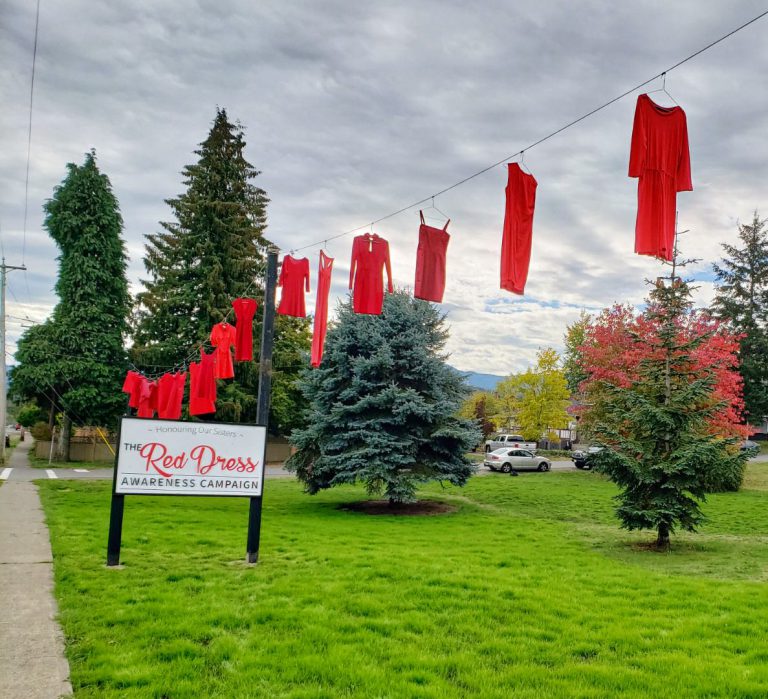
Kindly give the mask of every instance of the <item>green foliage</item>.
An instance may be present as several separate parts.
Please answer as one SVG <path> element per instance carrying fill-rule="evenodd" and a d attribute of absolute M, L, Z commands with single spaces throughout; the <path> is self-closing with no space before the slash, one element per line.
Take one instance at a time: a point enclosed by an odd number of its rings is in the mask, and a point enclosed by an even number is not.
<path fill-rule="evenodd" d="M 35 423 L 40 422 L 45 420 L 46 416 L 45 412 L 38 406 L 33 404 L 28 404 L 20 407 L 17 413 L 17 422 L 26 428 L 32 427 Z"/>
<path fill-rule="evenodd" d="M 659 282 L 650 294 L 648 306 L 642 317 L 644 332 L 636 334 L 628 351 L 637 359 L 637 374 L 620 376 L 619 380 L 601 379 L 599 404 L 588 406 L 587 413 L 592 436 L 606 447 L 592 458 L 594 467 L 605 474 L 621 488 L 617 513 L 623 527 L 630 530 L 649 529 L 657 530 L 657 547 L 668 548 L 670 535 L 677 527 L 695 532 L 705 519 L 700 507 L 710 487 L 742 471 L 746 456 L 733 450 L 733 439 L 724 439 L 712 434 L 708 420 L 723 406 L 714 393 L 716 370 L 701 371 L 692 355 L 712 337 L 711 333 L 683 336 L 680 332 L 683 317 L 691 311 L 690 289 L 687 283 L 674 276 L 674 269 L 668 283 Z"/>
<path fill-rule="evenodd" d="M 40 441 L 50 441 L 52 437 L 52 432 L 47 422 L 40 421 L 34 424 L 30 429 L 30 433 L 35 440 Z"/>
<path fill-rule="evenodd" d="M 567 427 L 570 418 L 566 411 L 570 396 L 563 370 L 559 368 L 559 357 L 553 349 L 548 348 L 537 352 L 537 366 L 521 373 L 509 376 L 497 386 L 497 410 L 501 410 L 496 420 L 498 425 L 511 424 L 520 429 L 522 435 L 526 440 L 539 441 L 549 430 Z"/>
<path fill-rule="evenodd" d="M 46 406 L 54 403 L 79 423 L 112 425 L 125 406 L 121 388 L 127 364 L 124 342 L 130 305 L 126 275 L 126 257 L 122 237 L 122 218 L 108 178 L 96 166 L 95 153 L 86 153 L 84 165 L 68 164 L 68 175 L 45 206 L 46 214 L 45 225 L 59 249 L 59 274 L 55 288 L 60 299 L 49 321 L 28 330 L 20 341 L 17 355 L 18 365 L 13 372 L 14 395 L 20 398 L 33 399 Z"/>
<path fill-rule="evenodd" d="M 726 321 L 739 333 L 743 333 L 740 352 L 740 371 L 744 384 L 744 403 L 748 421 L 753 424 L 759 424 L 768 414 L 768 232 L 765 219 L 761 220 L 756 210 L 751 224 L 738 224 L 740 247 L 723 243 L 725 256 L 720 263 L 712 265 L 717 281 L 712 309 L 717 317 Z"/>
<path fill-rule="evenodd" d="M 495 430 L 495 426 L 488 415 L 491 412 L 494 399 L 491 393 L 486 391 L 475 391 L 463 402 L 457 414 L 462 418 L 475 421 L 478 425 L 481 431 L 483 440 L 487 439 Z"/>
<path fill-rule="evenodd" d="M 299 450 L 286 462 L 312 494 L 337 485 L 362 481 L 370 494 L 384 492 L 391 503 L 414 501 L 417 484 L 438 479 L 462 486 L 474 470 L 464 455 L 480 442 L 480 433 L 473 423 L 455 415 L 467 391 L 461 375 L 446 364 L 442 351 L 448 334 L 434 305 L 411 298 L 405 291 L 386 295 L 381 316 L 354 314 L 350 301 L 340 306 L 338 321 L 328 332 L 322 366 L 306 371 L 300 384 L 308 410 L 307 427 L 293 431 L 291 441 Z"/>
<path fill-rule="evenodd" d="M 578 394 L 580 383 L 588 377 L 581 366 L 581 354 L 580 349 L 585 340 L 585 331 L 593 317 L 582 309 L 578 320 L 567 326 L 564 342 L 565 348 L 563 358 L 563 370 L 567 386 L 571 394 Z"/>
<path fill-rule="evenodd" d="M 229 121 L 225 110 L 219 109 L 207 137 L 196 151 L 198 161 L 182 170 L 186 192 L 167 201 L 175 220 L 161 223 L 162 231 L 147 236 L 145 266 L 148 276 L 143 282 L 145 290 L 138 294 L 134 318 L 134 345 L 130 354 L 138 367 L 153 371 L 155 366 L 170 367 L 189 357 L 190 351 L 208 339 L 213 326 L 231 313 L 231 301 L 242 296 L 256 298 L 261 305 L 264 293 L 263 280 L 268 242 L 265 238 L 267 197 L 265 191 L 252 183 L 260 173 L 243 157 L 246 144 L 242 127 Z M 294 403 L 296 381 L 299 370 L 308 360 L 297 360 L 302 351 L 308 354 L 310 342 L 308 334 L 296 332 L 287 343 L 280 339 L 288 321 L 278 319 L 273 361 L 276 366 L 285 366 L 274 379 L 273 407 L 270 418 L 270 431 L 280 433 L 291 428 L 300 407 Z M 254 363 L 236 362 L 234 379 L 219 383 L 216 419 L 235 422 L 255 420 L 261 321 L 260 311 L 254 319 Z M 307 330 L 307 320 L 294 324 Z"/>

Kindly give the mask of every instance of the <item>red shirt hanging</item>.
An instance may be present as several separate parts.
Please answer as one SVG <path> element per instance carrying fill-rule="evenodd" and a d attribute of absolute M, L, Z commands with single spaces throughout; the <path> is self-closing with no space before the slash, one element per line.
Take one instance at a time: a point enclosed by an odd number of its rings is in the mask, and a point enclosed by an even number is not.
<path fill-rule="evenodd" d="M 276 312 L 296 317 L 306 317 L 304 292 L 310 292 L 309 262 L 307 258 L 295 259 L 291 255 L 286 255 L 283 260 L 277 286 L 282 287 L 281 301 Z"/>
<path fill-rule="evenodd" d="M 353 308 L 356 313 L 367 314 L 380 314 L 383 303 L 383 272 L 386 268 L 389 293 L 393 293 L 392 276 L 388 242 L 384 239 L 375 234 L 365 234 L 354 238 L 350 273 L 349 288 L 353 290 Z"/>
<path fill-rule="evenodd" d="M 646 93 L 637 98 L 632 136 L 629 166 L 629 176 L 638 178 L 638 205 L 635 240 L 635 253 L 649 255 L 671 261 L 674 253 L 676 202 L 676 192 L 692 190 L 686 113 L 678 106 L 668 108 L 655 104 Z"/>
<path fill-rule="evenodd" d="M 450 219 L 445 224 L 442 230 L 425 224 L 423 213 L 420 210 L 421 224 L 419 230 L 419 239 L 417 251 L 414 296 L 420 299 L 442 303 L 446 279 L 446 254 L 448 243 L 450 239 L 447 229 Z"/>
<path fill-rule="evenodd" d="M 331 282 L 332 270 L 334 259 L 328 256 L 321 250 L 319 254 L 319 264 L 313 334 L 311 350 L 311 365 L 315 367 L 319 366 L 322 360 L 327 324 L 328 298 Z"/>
<path fill-rule="evenodd" d="M 532 175 L 524 172 L 517 163 L 509 163 L 508 168 L 508 183 L 506 189 L 506 202 L 501 254 L 501 288 L 522 295 L 527 279 L 531 254 L 532 232 L 537 182 Z"/>
<path fill-rule="evenodd" d="M 252 361 L 253 357 L 253 320 L 257 307 L 257 303 L 254 299 L 246 298 L 237 298 L 232 303 L 236 318 L 236 330 L 235 361 Z"/>
<path fill-rule="evenodd" d="M 228 379 L 234 377 L 234 372 L 232 358 L 232 354 L 230 349 L 236 342 L 236 332 L 234 326 L 226 322 L 219 322 L 212 329 L 210 337 L 210 342 L 216 349 L 215 378 L 220 379 Z"/>
<path fill-rule="evenodd" d="M 122 391 L 129 395 L 128 407 L 132 408 L 138 408 L 141 394 L 142 383 L 143 377 L 137 372 L 129 370 L 126 375 L 122 389 Z"/>

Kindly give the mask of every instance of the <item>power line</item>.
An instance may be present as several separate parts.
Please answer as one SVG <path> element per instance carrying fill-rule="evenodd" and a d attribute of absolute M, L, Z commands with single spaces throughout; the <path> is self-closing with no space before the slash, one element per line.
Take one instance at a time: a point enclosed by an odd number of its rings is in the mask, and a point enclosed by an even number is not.
<path fill-rule="evenodd" d="M 29 188 L 32 133 L 33 102 L 35 73 L 38 38 L 40 7 L 40 0 L 37 0 L 36 7 L 35 29 L 34 38 L 32 67 L 30 88 L 29 107 L 28 130 L 27 157 L 25 183 L 25 197 L 24 208 L 23 231 L 22 264 L 24 266 L 26 246 L 26 238 L 28 214 Z"/>
<path fill-rule="evenodd" d="M 538 146 L 619 101 L 648 84 L 660 78 L 664 78 L 666 74 L 679 67 L 766 16 L 768 9 L 738 27 L 684 58 L 663 71 L 625 91 L 620 94 L 516 152 L 499 160 L 428 196 L 363 225 L 332 236 L 328 236 L 316 242 L 292 249 L 296 252 L 320 245 L 368 228 L 428 202 L 439 196 L 448 192 L 513 159 Z"/>

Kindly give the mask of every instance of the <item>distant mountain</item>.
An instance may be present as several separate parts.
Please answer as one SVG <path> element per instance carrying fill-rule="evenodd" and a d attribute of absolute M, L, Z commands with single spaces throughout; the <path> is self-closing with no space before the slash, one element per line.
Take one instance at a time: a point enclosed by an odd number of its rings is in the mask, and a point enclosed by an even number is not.
<path fill-rule="evenodd" d="M 466 378 L 467 383 L 472 387 L 481 390 L 491 391 L 495 389 L 497 384 L 507 377 L 503 376 L 469 372 L 461 372 Z"/>

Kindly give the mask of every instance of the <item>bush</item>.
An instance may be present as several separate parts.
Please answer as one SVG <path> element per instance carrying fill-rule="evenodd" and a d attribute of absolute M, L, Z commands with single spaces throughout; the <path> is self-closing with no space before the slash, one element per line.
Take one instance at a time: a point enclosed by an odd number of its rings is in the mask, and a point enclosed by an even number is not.
<path fill-rule="evenodd" d="M 704 480 L 704 489 L 706 493 L 729 492 L 734 492 L 739 490 L 743 482 L 746 468 L 746 460 L 739 461 L 728 459 L 724 459 L 721 465 L 713 472 L 708 473 Z"/>
<path fill-rule="evenodd" d="M 52 437 L 52 433 L 49 426 L 46 422 L 40 421 L 31 426 L 30 432 L 33 438 L 38 441 L 50 441 Z"/>
<path fill-rule="evenodd" d="M 37 423 L 44 421 L 46 416 L 44 411 L 39 406 L 29 404 L 21 407 L 18 411 L 17 420 L 19 424 L 26 428 L 30 428 Z"/>

